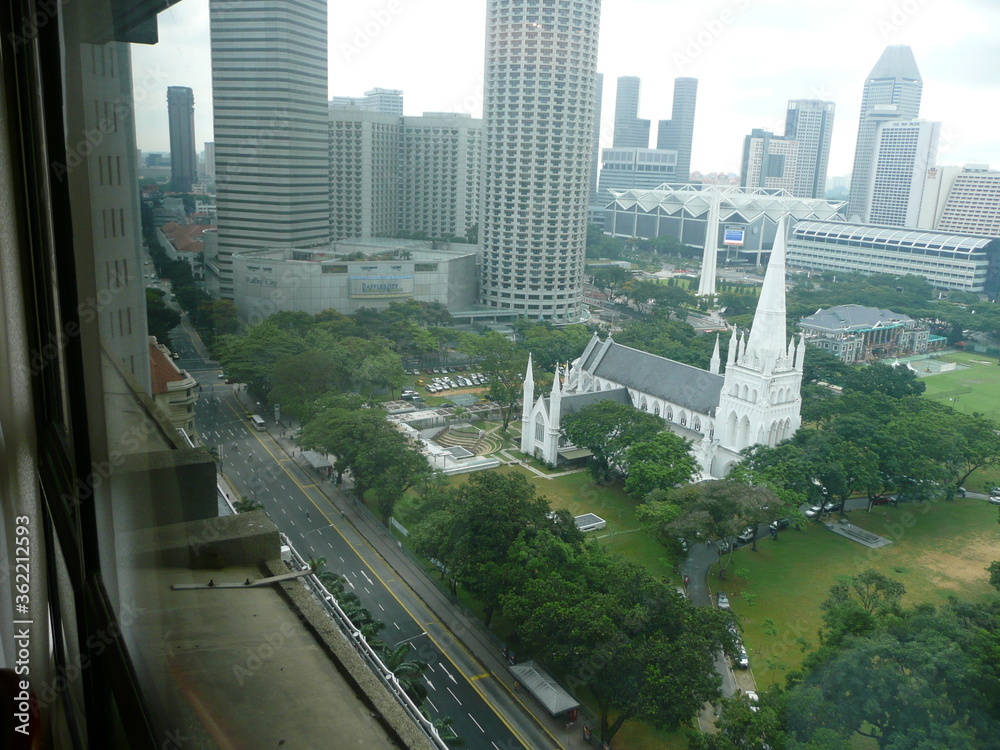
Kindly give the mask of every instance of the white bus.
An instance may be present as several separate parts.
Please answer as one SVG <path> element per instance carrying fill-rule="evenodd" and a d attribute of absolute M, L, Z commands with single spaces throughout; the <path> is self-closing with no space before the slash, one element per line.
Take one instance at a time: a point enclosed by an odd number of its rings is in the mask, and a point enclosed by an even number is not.
<path fill-rule="evenodd" d="M 254 428 L 259 431 L 266 431 L 266 425 L 265 421 L 260 415 L 255 414 L 251 416 L 251 422 Z"/>

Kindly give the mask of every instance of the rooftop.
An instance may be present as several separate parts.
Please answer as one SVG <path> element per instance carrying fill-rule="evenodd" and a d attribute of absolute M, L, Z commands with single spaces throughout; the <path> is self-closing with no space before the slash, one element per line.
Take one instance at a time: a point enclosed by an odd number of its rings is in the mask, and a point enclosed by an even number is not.
<path fill-rule="evenodd" d="M 852 304 L 823 309 L 801 320 L 798 325 L 827 330 L 846 331 L 865 331 L 883 328 L 892 328 L 914 323 L 913 319 L 903 314 L 894 312 L 889 310 Z"/>

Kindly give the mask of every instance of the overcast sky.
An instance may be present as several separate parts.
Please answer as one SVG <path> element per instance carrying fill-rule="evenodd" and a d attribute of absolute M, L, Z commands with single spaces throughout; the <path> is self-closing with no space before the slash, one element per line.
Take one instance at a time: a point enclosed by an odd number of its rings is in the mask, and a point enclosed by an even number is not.
<path fill-rule="evenodd" d="M 781 133 L 788 99 L 821 98 L 837 103 L 829 176 L 847 175 L 851 170 L 863 83 L 887 44 L 911 45 L 924 82 L 920 117 L 943 122 L 938 164 L 988 163 L 1000 169 L 1000 3 L 995 0 L 708 0 L 607 0 L 603 3 L 598 70 L 605 75 L 602 145 L 611 143 L 616 77 L 633 74 L 642 77 L 640 116 L 653 120 L 651 145 L 655 146 L 656 120 L 670 118 L 673 78 L 683 75 L 699 78 L 692 170 L 738 172 L 744 136 L 755 126 Z M 333 0 L 329 12 L 329 94 L 358 96 L 375 86 L 403 89 L 406 115 L 429 111 L 465 111 L 480 117 L 486 0 Z M 151 47 L 133 46 L 138 146 L 144 151 L 168 151 L 166 86 L 181 85 L 194 88 L 197 141 L 211 141 L 211 83 L 207 0 L 184 0 L 159 16 L 160 44 Z"/>

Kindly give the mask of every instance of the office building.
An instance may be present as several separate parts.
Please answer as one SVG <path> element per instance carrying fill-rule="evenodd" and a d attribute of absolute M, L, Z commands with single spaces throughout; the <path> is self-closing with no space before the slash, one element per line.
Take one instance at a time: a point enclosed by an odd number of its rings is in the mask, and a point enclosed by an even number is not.
<path fill-rule="evenodd" d="M 192 88 L 180 86 L 169 86 L 167 91 L 170 148 L 171 154 L 171 187 L 174 192 L 191 192 L 191 185 L 198 177 L 194 124 L 194 97 Z"/>
<path fill-rule="evenodd" d="M 399 116 L 382 114 L 365 107 L 329 107 L 329 210 L 331 239 L 383 237 L 396 233 L 396 224 L 399 166 L 400 120 Z"/>
<path fill-rule="evenodd" d="M 917 227 L 919 220 L 924 187 L 927 170 L 934 166 L 941 123 L 915 120 L 881 122 L 877 131 L 867 206 L 866 223 L 886 226 Z"/>
<path fill-rule="evenodd" d="M 903 120 L 918 118 L 922 87 L 922 81 L 911 50 L 908 46 L 888 46 L 865 81 L 862 100 L 847 216 L 864 218 L 867 214 L 867 202 L 871 192 L 870 185 L 878 125 L 887 118 Z"/>
<path fill-rule="evenodd" d="M 638 114 L 640 91 L 640 78 L 633 76 L 626 76 L 618 78 L 617 85 L 613 146 L 617 148 L 648 148 L 650 143 L 650 121 L 639 119 Z"/>
<path fill-rule="evenodd" d="M 679 77 L 674 80 L 672 115 L 670 120 L 659 121 L 656 148 L 662 150 L 675 150 L 678 155 L 676 180 L 683 183 L 690 182 L 690 164 L 697 94 L 697 78 Z"/>
<path fill-rule="evenodd" d="M 596 69 L 601 0 L 579 0 L 554 7 L 539 5 L 536 0 L 488 0 L 484 108 L 485 128 L 480 230 L 481 269 L 480 284 L 481 302 L 487 306 L 515 310 L 529 317 L 571 321 L 582 317 L 589 179 L 592 151 Z"/>
<path fill-rule="evenodd" d="M 754 129 L 745 139 L 742 159 L 740 185 L 744 188 L 761 188 L 782 190 L 793 196 L 799 168 L 799 144 L 796 140 L 776 135 L 766 130 Z"/>
<path fill-rule="evenodd" d="M 327 97 L 327 4 L 322 0 L 209 0 L 213 88 L 219 252 L 208 268 L 217 278 L 221 297 L 232 298 L 232 252 L 255 248 L 292 247 L 304 248 L 329 243 L 329 159 Z"/>
<path fill-rule="evenodd" d="M 602 166 L 600 178 L 599 200 L 605 204 L 612 199 L 611 190 L 652 189 L 664 184 L 676 182 L 677 152 L 652 149 L 626 148 L 612 148 L 602 150 Z"/>
<path fill-rule="evenodd" d="M 741 172 L 741 187 L 784 189 L 791 195 L 802 198 L 821 198 L 824 194 L 833 121 L 834 103 L 814 100 L 792 100 L 788 105 L 784 135 L 779 136 L 762 129 L 755 129 L 745 138 Z"/>
<path fill-rule="evenodd" d="M 480 185 L 482 162 L 483 121 L 462 113 L 426 113 L 421 117 L 402 117 L 399 144 L 399 176 L 396 187 L 398 212 L 396 228 L 399 232 L 420 233 L 431 238 L 467 238 L 479 220 Z"/>
<path fill-rule="evenodd" d="M 790 192 L 797 197 L 808 198 L 820 198 L 824 197 L 835 111 L 835 102 L 816 100 L 790 100 L 786 115 L 785 138 L 795 140 L 798 144 L 798 161 L 793 188 Z"/>
<path fill-rule="evenodd" d="M 794 228 L 788 246 L 788 261 L 790 266 L 806 269 L 839 273 L 859 272 L 869 274 L 916 275 L 924 278 L 937 289 L 984 293 L 995 299 L 1000 289 L 1000 239 L 935 231 L 924 231 L 832 221 L 799 221 Z"/>
<path fill-rule="evenodd" d="M 214 142 L 205 142 L 204 145 L 205 171 L 205 177 L 210 181 L 214 181 L 215 175 L 215 146 Z"/>

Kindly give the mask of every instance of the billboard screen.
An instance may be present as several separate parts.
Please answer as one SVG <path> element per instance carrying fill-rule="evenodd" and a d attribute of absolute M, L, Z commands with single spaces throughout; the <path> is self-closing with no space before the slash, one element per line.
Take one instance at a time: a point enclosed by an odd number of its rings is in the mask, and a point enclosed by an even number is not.
<path fill-rule="evenodd" d="M 349 297 L 354 298 L 383 298 L 412 297 L 414 292 L 414 275 L 371 275 L 369 276 L 351 276 Z"/>
<path fill-rule="evenodd" d="M 744 228 L 727 227 L 724 231 L 724 245 L 744 246 L 744 236 L 745 232 Z"/>

